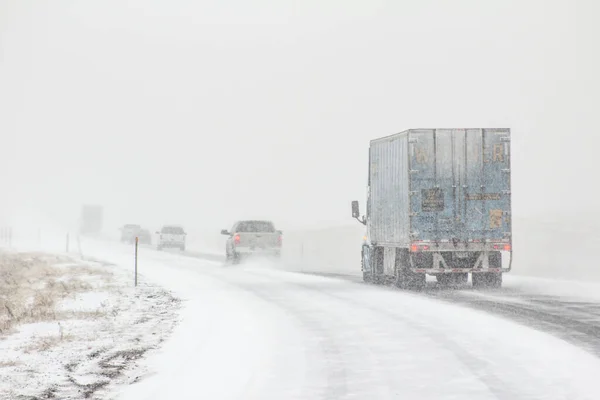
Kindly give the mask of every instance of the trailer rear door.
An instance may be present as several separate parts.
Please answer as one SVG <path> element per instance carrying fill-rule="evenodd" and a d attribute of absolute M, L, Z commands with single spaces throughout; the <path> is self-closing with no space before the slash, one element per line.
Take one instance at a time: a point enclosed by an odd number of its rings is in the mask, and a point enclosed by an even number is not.
<path fill-rule="evenodd" d="M 436 130 L 412 130 L 409 137 L 410 149 L 411 232 L 414 240 L 435 241 L 458 241 L 499 240 L 510 236 L 510 131 L 506 129 L 440 129 Z"/>
<path fill-rule="evenodd" d="M 510 131 L 506 129 L 485 129 L 481 130 L 467 130 L 465 134 L 466 154 L 466 165 L 460 177 L 463 187 L 461 199 L 463 210 L 463 218 L 469 239 L 486 239 L 490 240 L 510 238 L 511 227 L 510 166 Z"/>

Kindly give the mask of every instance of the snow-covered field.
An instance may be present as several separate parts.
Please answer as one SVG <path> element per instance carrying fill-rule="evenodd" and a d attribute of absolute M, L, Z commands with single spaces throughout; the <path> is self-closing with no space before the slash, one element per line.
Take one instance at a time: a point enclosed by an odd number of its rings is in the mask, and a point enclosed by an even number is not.
<path fill-rule="evenodd" d="M 39 253 L 4 252 L 0 257 L 0 399 L 33 399 L 54 398 L 58 399 L 105 398 L 118 383 L 129 383 L 138 379 L 145 371 L 135 366 L 139 358 L 163 342 L 177 321 L 178 299 L 168 292 L 143 280 L 134 288 L 132 275 L 114 265 Z"/>

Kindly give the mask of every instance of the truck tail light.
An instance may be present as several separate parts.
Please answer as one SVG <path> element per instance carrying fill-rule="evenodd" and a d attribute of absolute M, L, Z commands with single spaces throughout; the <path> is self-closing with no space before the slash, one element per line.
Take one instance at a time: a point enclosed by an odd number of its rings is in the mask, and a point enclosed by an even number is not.
<path fill-rule="evenodd" d="M 411 247 L 411 252 L 413 252 L 426 251 L 430 249 L 430 246 L 428 245 L 424 245 L 412 244 Z"/>
<path fill-rule="evenodd" d="M 238 234 L 237 233 L 234 237 L 234 244 L 238 245 L 239 243 L 240 245 L 240 235 Z"/>
<path fill-rule="evenodd" d="M 511 250 L 511 244 L 503 244 L 505 245 L 494 244 L 493 248 L 496 250 L 512 251 Z"/>

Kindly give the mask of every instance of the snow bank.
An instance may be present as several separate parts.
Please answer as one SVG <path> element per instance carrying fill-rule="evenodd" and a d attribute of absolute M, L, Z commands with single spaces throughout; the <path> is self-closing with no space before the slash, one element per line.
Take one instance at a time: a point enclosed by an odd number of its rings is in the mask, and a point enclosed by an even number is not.
<path fill-rule="evenodd" d="M 133 382 L 145 371 L 134 367 L 138 359 L 164 341 L 177 321 L 178 300 L 168 292 L 141 279 L 138 288 L 134 287 L 130 274 L 117 266 L 88 261 L 76 261 L 65 257 L 38 253 L 12 253 L 0 253 L 1 295 L 0 319 L 4 318 L 3 330 L 0 334 L 0 399 L 31 398 L 56 398 L 65 399 L 96 398 L 110 392 L 113 384 Z"/>

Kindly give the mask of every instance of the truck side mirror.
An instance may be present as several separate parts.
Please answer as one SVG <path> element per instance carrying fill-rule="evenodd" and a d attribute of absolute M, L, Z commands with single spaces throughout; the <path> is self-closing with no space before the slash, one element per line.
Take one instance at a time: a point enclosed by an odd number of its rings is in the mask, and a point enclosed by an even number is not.
<path fill-rule="evenodd" d="M 359 202 L 357 201 L 352 201 L 352 217 L 355 218 L 359 218 L 360 214 L 359 207 Z"/>
<path fill-rule="evenodd" d="M 223 229 L 222 231 L 221 229 L 221 234 L 223 235 L 227 235 L 229 236 L 230 234 L 227 230 Z"/>

